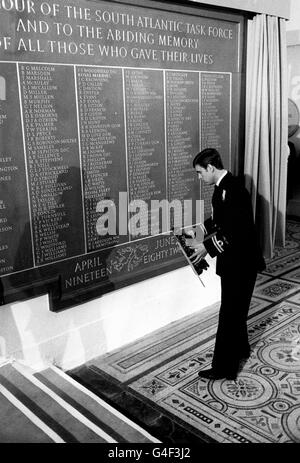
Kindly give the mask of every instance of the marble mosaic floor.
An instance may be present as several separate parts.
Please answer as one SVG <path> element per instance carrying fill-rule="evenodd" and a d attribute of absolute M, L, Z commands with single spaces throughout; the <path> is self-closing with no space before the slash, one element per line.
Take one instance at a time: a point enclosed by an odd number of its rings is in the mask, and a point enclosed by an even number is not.
<path fill-rule="evenodd" d="M 235 381 L 224 380 L 212 381 L 197 377 L 197 371 L 210 367 L 213 351 L 218 313 L 218 304 L 169 325 L 136 342 L 97 358 L 69 373 L 73 377 L 118 408 L 166 444 L 218 442 L 227 443 L 277 443 L 300 442 L 300 222 L 290 221 L 287 227 L 286 248 L 277 248 L 273 259 L 268 262 L 266 270 L 258 276 L 249 314 L 248 327 L 251 346 L 251 355 Z"/>

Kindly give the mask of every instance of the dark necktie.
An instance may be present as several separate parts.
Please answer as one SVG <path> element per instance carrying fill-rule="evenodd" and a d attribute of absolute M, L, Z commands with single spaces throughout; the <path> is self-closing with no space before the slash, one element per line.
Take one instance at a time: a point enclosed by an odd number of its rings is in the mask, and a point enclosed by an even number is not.
<path fill-rule="evenodd" d="M 216 185 L 215 184 L 214 191 L 212 198 L 212 202 L 213 216 L 214 220 L 217 220 L 218 214 L 218 205 L 220 204 L 222 188 L 220 186 Z"/>
<path fill-rule="evenodd" d="M 213 204 L 217 199 L 218 199 L 221 192 L 221 188 L 217 185 L 215 185 L 213 194 L 212 199 Z"/>

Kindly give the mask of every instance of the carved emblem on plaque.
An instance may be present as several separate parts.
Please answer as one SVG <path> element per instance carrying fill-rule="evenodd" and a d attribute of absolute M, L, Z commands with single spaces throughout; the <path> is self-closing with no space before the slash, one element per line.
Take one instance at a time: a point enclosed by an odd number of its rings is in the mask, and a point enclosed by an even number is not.
<path fill-rule="evenodd" d="M 126 266 L 128 271 L 131 271 L 142 262 L 144 256 L 148 251 L 148 245 L 142 244 L 133 247 L 131 246 L 127 246 L 124 248 L 117 250 L 115 257 L 111 260 L 111 264 L 113 268 L 119 272 Z"/>

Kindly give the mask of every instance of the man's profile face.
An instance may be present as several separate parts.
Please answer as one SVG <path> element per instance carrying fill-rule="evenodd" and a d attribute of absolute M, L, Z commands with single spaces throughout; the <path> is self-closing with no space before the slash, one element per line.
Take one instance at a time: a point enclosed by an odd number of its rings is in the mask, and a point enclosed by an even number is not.
<path fill-rule="evenodd" d="M 214 182 L 213 174 L 213 170 L 211 165 L 208 165 L 207 168 L 205 168 L 199 165 L 196 165 L 195 167 L 198 178 L 200 180 L 202 179 L 205 183 L 209 184 L 213 184 Z"/>

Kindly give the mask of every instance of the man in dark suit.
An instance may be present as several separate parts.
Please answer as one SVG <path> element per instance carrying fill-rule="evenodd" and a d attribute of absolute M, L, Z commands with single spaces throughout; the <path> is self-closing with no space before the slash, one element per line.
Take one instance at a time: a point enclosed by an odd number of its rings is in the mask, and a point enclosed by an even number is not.
<path fill-rule="evenodd" d="M 201 259 L 208 253 L 212 257 L 217 257 L 216 272 L 221 278 L 221 303 L 219 315 L 219 320 L 211 369 L 199 371 L 199 376 L 210 379 L 218 379 L 225 378 L 235 380 L 238 372 L 241 360 L 248 358 L 250 354 L 247 329 L 247 317 L 251 299 L 255 284 L 257 273 L 266 267 L 258 244 L 253 217 L 253 213 L 250 196 L 240 180 L 224 169 L 219 152 L 211 147 L 197 154 L 193 162 L 198 177 L 208 184 L 214 184 L 215 188 L 212 199 L 212 216 L 204 222 L 206 234 L 203 241 L 199 243 L 197 239 L 189 240 L 189 244 L 195 251 L 191 257 L 194 263 Z"/>

